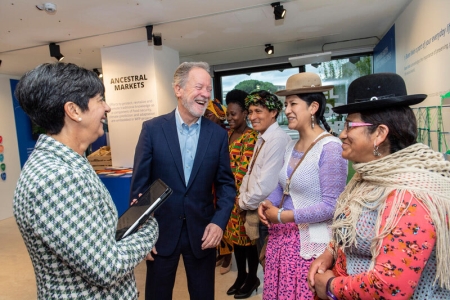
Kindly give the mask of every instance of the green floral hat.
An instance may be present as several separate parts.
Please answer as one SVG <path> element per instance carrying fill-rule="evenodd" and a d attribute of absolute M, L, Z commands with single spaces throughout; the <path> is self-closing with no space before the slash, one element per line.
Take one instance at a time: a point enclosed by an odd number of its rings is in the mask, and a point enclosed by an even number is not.
<path fill-rule="evenodd" d="M 278 97 L 266 91 L 260 91 L 260 92 L 249 94 L 245 99 L 245 105 L 246 109 L 248 109 L 250 105 L 261 105 L 265 107 L 270 111 L 276 110 L 279 112 L 281 112 L 283 108 L 283 104 L 282 103 L 278 98 Z M 264 96 L 260 96 L 261 92 L 265 92 Z"/>

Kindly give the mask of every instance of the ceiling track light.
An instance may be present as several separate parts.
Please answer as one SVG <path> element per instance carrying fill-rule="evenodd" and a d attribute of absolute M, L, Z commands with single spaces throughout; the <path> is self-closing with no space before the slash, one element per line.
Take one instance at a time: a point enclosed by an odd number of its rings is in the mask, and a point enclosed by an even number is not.
<path fill-rule="evenodd" d="M 94 68 L 93 70 L 95 74 L 96 73 L 99 78 L 102 78 L 103 76 L 102 72 L 100 72 L 98 68 Z"/>
<path fill-rule="evenodd" d="M 157 33 L 153 34 L 153 25 L 148 25 L 147 27 L 146 25 L 147 37 L 148 44 L 153 43 L 154 46 L 161 46 L 162 44 L 162 37 L 161 33 Z"/>
<path fill-rule="evenodd" d="M 55 44 L 56 43 L 50 43 L 49 45 L 50 55 L 51 57 L 55 57 L 58 61 L 60 61 L 64 59 L 64 55 L 60 53 L 60 46 Z"/>
<path fill-rule="evenodd" d="M 274 9 L 275 20 L 285 19 L 284 18 L 286 13 L 286 9 L 283 8 L 283 5 L 280 4 L 280 2 L 273 2 L 275 3 L 271 3 L 271 5 Z"/>
<path fill-rule="evenodd" d="M 265 47 L 265 51 L 268 55 L 272 55 L 274 52 L 274 46 L 270 44 L 266 44 Z"/>

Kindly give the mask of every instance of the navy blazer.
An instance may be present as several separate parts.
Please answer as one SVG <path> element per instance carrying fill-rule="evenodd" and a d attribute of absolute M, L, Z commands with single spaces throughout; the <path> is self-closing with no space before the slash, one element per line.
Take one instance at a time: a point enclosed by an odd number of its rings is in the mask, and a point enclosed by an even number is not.
<path fill-rule="evenodd" d="M 188 185 L 185 184 L 181 153 L 177 131 L 175 110 L 168 114 L 160 116 L 144 122 L 136 148 L 135 153 L 133 174 L 131 184 L 130 199 L 137 198 L 138 194 L 143 192 L 153 181 L 159 178 L 172 188 L 173 193 L 155 213 L 159 226 L 159 237 L 155 246 L 159 255 L 168 256 L 172 254 L 178 242 L 183 224 L 185 220 L 193 253 L 198 259 L 205 256 L 209 253 L 201 248 L 201 240 L 207 225 L 213 223 L 224 229 L 229 219 L 236 194 L 234 178 L 230 166 L 227 131 L 202 116 L 198 145 Z M 214 206 L 212 190 L 213 184 L 217 199 L 216 207 Z"/>

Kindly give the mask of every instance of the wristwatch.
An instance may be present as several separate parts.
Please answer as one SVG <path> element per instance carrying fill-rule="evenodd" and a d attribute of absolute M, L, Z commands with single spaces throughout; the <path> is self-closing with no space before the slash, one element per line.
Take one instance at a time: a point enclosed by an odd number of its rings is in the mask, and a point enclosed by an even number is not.
<path fill-rule="evenodd" d="M 331 300 L 338 300 L 338 298 L 332 293 L 331 288 L 331 284 L 332 280 L 336 277 L 332 277 L 327 281 L 326 288 L 326 294 L 328 299 Z"/>

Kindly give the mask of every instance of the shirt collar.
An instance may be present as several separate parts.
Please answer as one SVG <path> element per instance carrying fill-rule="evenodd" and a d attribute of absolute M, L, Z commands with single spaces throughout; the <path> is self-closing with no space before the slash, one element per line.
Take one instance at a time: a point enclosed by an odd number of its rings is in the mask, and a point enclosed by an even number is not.
<path fill-rule="evenodd" d="M 265 141 L 269 139 L 269 138 L 272 134 L 279 126 L 277 122 L 274 122 L 273 124 L 269 126 L 265 132 L 263 134 L 259 133 L 258 135 L 258 139 L 263 138 L 261 139 L 265 140 Z"/>
<path fill-rule="evenodd" d="M 180 112 L 179 114 L 178 105 L 175 110 L 176 120 L 177 125 L 182 126 L 188 126 L 183 120 L 181 117 Z M 201 117 L 193 124 L 191 125 L 198 124 L 199 127 L 201 125 L 201 121 L 202 117 Z"/>

